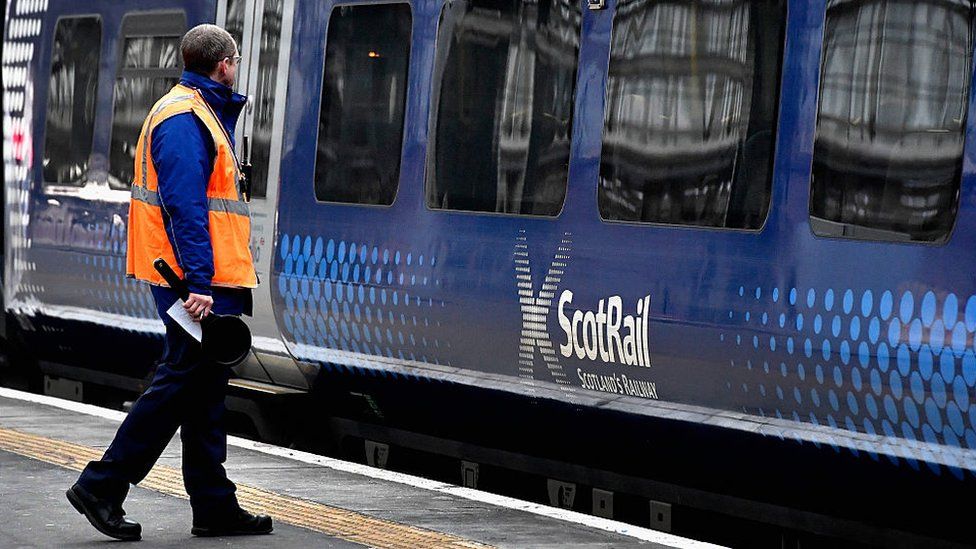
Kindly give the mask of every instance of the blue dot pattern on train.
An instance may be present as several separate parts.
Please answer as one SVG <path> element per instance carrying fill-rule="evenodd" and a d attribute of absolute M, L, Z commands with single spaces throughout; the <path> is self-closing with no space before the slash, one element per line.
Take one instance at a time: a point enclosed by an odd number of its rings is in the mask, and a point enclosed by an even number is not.
<path fill-rule="evenodd" d="M 81 272 L 84 282 L 81 286 L 81 292 L 87 307 L 106 313 L 146 319 L 158 319 L 158 314 L 154 301 L 147 285 L 132 278 L 126 277 L 125 239 L 126 235 L 123 230 L 113 229 L 110 224 L 97 224 L 91 234 L 92 241 L 89 243 L 96 252 L 91 254 L 68 254 L 69 260 L 78 263 L 77 271 Z M 118 326 L 122 329 L 133 329 L 124 323 Z"/>
<path fill-rule="evenodd" d="M 736 381 L 725 384 L 730 391 L 759 391 L 759 409 L 742 408 L 746 412 L 875 435 L 902 438 L 911 456 L 884 455 L 889 461 L 919 469 L 921 460 L 938 476 L 945 469 L 959 479 L 967 470 L 976 476 L 972 463 L 954 463 L 951 452 L 944 454 L 949 465 L 943 466 L 932 459 L 939 446 L 976 449 L 976 404 L 973 390 L 976 385 L 976 358 L 972 340 L 976 327 L 976 295 L 963 299 L 951 293 L 940 297 L 930 290 L 917 297 L 912 291 L 807 289 L 791 288 L 783 292 L 776 288 L 769 292 L 740 286 L 737 291 L 742 308 L 728 311 L 729 322 L 737 329 L 729 337 L 723 332 L 719 338 L 734 348 L 730 366 L 737 370 Z M 843 446 L 855 455 L 862 454 L 856 447 L 827 442 L 837 452 Z M 872 460 L 880 459 L 877 453 L 866 452 Z M 744 398 L 745 402 L 756 403 L 755 396 Z"/>
<path fill-rule="evenodd" d="M 275 289 L 284 305 L 281 315 L 283 335 L 289 343 L 422 363 L 451 365 L 445 356 L 451 345 L 436 338 L 442 323 L 436 311 L 445 307 L 445 302 L 431 297 L 441 282 L 432 275 L 438 259 L 435 255 L 337 239 L 299 235 L 282 235 L 279 248 L 282 264 Z M 394 372 L 362 368 L 351 362 L 345 365 L 340 360 L 318 361 L 327 370 L 334 368 L 362 375 L 399 376 Z"/>

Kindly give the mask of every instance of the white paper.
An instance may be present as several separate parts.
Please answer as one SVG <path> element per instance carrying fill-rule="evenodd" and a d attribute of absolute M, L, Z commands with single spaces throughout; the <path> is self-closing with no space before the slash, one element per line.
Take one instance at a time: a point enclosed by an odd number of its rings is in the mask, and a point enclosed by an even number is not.
<path fill-rule="evenodd" d="M 167 314 L 181 326 L 188 334 L 199 342 L 202 342 L 202 329 L 200 324 L 195 322 L 183 306 L 184 300 L 178 300 L 167 310 Z"/>

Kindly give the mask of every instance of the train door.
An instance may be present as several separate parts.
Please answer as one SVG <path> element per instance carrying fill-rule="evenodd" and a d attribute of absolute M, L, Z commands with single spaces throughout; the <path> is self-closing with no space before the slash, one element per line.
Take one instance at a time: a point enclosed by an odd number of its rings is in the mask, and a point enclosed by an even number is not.
<path fill-rule="evenodd" d="M 254 293 L 255 315 L 247 320 L 253 333 L 255 352 L 266 367 L 278 357 L 287 356 L 287 351 L 280 341 L 271 306 L 270 269 L 274 238 L 274 224 L 279 186 L 279 174 L 287 77 L 289 65 L 294 0 L 220 0 L 218 4 L 217 24 L 227 29 L 238 42 L 243 61 L 238 74 L 237 91 L 248 96 L 250 100 L 238 124 L 236 138 L 239 152 L 249 147 L 253 170 L 250 208 L 252 219 L 251 247 L 261 284 Z M 304 381 L 291 375 L 296 372 L 290 358 L 286 361 L 292 367 L 266 368 L 272 380 L 280 383 L 304 385 Z"/>

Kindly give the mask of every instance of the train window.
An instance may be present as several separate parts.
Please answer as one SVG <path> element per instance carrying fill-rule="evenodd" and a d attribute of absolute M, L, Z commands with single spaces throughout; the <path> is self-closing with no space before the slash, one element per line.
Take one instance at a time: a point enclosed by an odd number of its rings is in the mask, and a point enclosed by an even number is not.
<path fill-rule="evenodd" d="M 123 20 L 121 33 L 122 37 L 114 93 L 113 122 L 110 147 L 109 183 L 112 188 L 128 189 L 134 175 L 134 160 L 136 147 L 142 125 L 152 105 L 179 81 L 182 69 L 182 61 L 179 44 L 186 27 L 186 20 L 183 12 L 156 13 L 129 13 Z"/>
<path fill-rule="evenodd" d="M 411 15 L 408 3 L 343 6 L 334 8 L 329 24 L 319 121 L 315 174 L 315 192 L 317 200 L 362 204 L 391 205 L 398 189 L 407 74 L 410 49 Z"/>
<path fill-rule="evenodd" d="M 440 16 L 434 71 L 434 99 L 430 128 L 432 146 L 427 161 L 426 202 L 429 208 L 546 216 L 558 215 L 566 195 L 581 17 L 580 3 L 569 0 L 457 0 L 447 3 Z"/>
<path fill-rule="evenodd" d="M 87 179 L 92 148 L 102 29 L 100 18 L 92 16 L 61 18 L 56 25 L 52 54 L 50 87 L 47 100 L 44 149 L 42 168 L 44 181 L 51 184 L 70 185 L 81 185 Z"/>
<path fill-rule="evenodd" d="M 233 38 L 238 46 L 239 52 L 244 52 L 249 45 L 245 46 L 244 39 L 245 7 L 247 0 L 227 0 L 226 9 L 226 20 L 224 27 Z M 245 58 L 243 62 L 245 63 L 249 60 Z M 244 77 L 241 73 L 238 77 Z"/>
<path fill-rule="evenodd" d="M 278 59 L 281 46 L 281 36 L 283 0 L 264 0 L 261 33 L 259 70 L 254 108 L 254 122 L 252 135 L 251 159 L 253 164 L 251 197 L 265 198 L 267 194 L 267 182 L 270 160 L 273 116 L 278 76 Z"/>
<path fill-rule="evenodd" d="M 902 1 L 829 1 L 827 6 L 810 198 L 811 227 L 817 235 L 880 240 L 938 242 L 947 240 L 955 218 L 958 202 L 972 63 L 974 2 L 958 0 Z"/>
<path fill-rule="evenodd" d="M 620 0 L 614 17 L 598 191 L 599 214 L 606 220 L 746 229 L 760 229 L 769 209 L 776 120 L 785 19 L 785 1 L 749 0 L 730 2 L 723 0 Z"/>

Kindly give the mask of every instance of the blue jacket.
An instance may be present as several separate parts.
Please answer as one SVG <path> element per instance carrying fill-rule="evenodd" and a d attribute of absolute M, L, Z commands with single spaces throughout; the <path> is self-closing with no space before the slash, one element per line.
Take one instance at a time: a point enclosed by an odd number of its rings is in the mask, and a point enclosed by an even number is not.
<path fill-rule="evenodd" d="M 204 123 L 192 113 L 183 113 L 169 118 L 158 125 L 152 132 L 151 152 L 159 183 L 158 191 L 162 205 L 164 226 L 191 293 L 214 296 L 213 312 L 223 314 L 251 314 L 251 290 L 210 287 L 214 273 L 213 254 L 208 226 L 209 218 L 206 190 L 216 155 L 213 139 Z M 246 97 L 207 77 L 185 70 L 179 83 L 200 91 L 204 99 L 214 110 L 234 144 L 234 130 L 240 114 L 246 103 Z M 165 311 L 177 298 L 175 292 L 165 287 L 151 286 L 160 316 L 168 321 Z"/>

